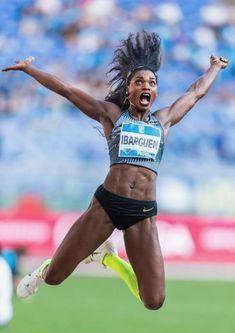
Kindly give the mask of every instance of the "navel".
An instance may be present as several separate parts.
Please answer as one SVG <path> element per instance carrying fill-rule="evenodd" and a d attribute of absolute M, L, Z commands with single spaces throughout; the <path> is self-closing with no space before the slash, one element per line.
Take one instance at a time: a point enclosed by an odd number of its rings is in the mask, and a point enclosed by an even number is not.
<path fill-rule="evenodd" d="M 134 189 L 136 185 L 136 184 L 135 180 L 134 182 L 129 183 L 130 189 Z"/>

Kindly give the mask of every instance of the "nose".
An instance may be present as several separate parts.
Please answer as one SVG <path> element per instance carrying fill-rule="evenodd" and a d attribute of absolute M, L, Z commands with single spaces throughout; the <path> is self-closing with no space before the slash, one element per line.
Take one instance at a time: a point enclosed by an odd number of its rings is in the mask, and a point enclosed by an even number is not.
<path fill-rule="evenodd" d="M 150 86 L 151 87 L 149 82 L 145 81 L 144 83 L 143 81 L 143 87 L 142 85 L 143 89 L 144 90 L 150 90 Z"/>

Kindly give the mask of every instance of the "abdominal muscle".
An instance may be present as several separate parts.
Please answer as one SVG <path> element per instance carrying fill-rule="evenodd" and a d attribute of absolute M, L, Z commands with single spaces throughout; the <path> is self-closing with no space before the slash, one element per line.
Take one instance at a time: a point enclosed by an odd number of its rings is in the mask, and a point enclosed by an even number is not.
<path fill-rule="evenodd" d="M 156 200 L 156 174 L 150 170 L 142 167 L 138 167 L 133 165 L 120 164 L 116 164 L 111 166 L 110 170 L 103 184 L 105 189 L 115 194 L 126 197 L 138 200 L 149 201 Z"/>

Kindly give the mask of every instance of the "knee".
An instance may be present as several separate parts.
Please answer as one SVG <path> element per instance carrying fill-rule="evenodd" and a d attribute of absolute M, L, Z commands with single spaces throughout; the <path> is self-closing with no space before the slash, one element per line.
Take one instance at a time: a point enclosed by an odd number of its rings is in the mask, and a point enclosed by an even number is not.
<path fill-rule="evenodd" d="M 150 310 L 156 310 L 160 309 L 163 305 L 165 300 L 165 293 L 163 292 L 152 295 L 151 295 L 147 297 L 146 296 L 142 298 L 143 303 L 146 308 Z"/>
<path fill-rule="evenodd" d="M 52 270 L 53 269 L 48 269 L 48 272 L 47 270 L 46 275 L 44 279 L 45 283 L 51 285 L 57 285 L 61 284 L 64 280 L 65 279 L 63 275 L 59 271 L 54 269 Z"/>

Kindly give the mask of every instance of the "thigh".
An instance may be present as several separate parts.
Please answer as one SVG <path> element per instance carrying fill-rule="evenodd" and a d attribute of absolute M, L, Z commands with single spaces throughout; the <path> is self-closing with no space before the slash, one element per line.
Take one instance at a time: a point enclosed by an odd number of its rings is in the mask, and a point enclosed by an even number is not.
<path fill-rule="evenodd" d="M 138 223 L 127 229 L 124 233 L 124 238 L 127 254 L 130 262 L 136 274 L 140 293 L 142 300 L 157 297 L 164 298 L 165 283 L 164 264 L 158 237 L 158 232 L 154 216 Z"/>
<path fill-rule="evenodd" d="M 82 261 L 98 247 L 110 236 L 114 229 L 114 227 L 106 213 L 95 198 L 93 198 L 91 203 L 86 212 L 75 221 L 55 253 L 47 272 L 47 278 L 51 275 L 57 275 L 58 282 L 62 282 L 58 280 L 64 280 L 67 276 L 71 274 L 78 264 Z"/>

